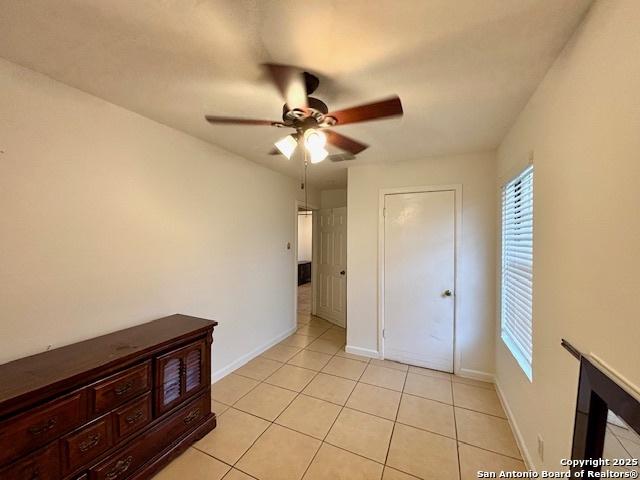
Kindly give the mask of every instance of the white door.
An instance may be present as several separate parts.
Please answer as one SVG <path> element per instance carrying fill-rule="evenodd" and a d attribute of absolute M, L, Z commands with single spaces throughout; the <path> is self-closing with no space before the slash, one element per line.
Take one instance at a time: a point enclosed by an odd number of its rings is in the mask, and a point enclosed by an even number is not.
<path fill-rule="evenodd" d="M 316 311 L 317 315 L 341 326 L 346 327 L 346 247 L 347 215 L 346 206 L 340 208 L 317 210 L 318 249 L 317 260 L 317 296 Z"/>
<path fill-rule="evenodd" d="M 453 373 L 454 343 L 454 302 L 453 297 L 455 273 L 455 190 L 384 195 L 384 357 L 406 363 Z"/>

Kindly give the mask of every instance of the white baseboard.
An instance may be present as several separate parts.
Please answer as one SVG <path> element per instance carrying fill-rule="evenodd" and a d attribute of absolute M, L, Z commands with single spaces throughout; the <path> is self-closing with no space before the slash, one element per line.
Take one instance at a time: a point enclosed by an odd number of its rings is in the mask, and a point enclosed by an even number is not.
<path fill-rule="evenodd" d="M 345 348 L 345 352 L 353 354 L 376 359 L 380 358 L 379 352 L 376 350 L 357 347 L 347 345 Z"/>
<path fill-rule="evenodd" d="M 466 378 L 478 380 L 491 383 L 495 383 L 495 378 L 494 374 L 489 373 L 472 369 L 460 368 L 456 375 Z"/>
<path fill-rule="evenodd" d="M 496 380 L 495 385 L 498 396 L 504 410 L 508 418 L 511 429 L 527 469 L 535 472 L 535 467 L 530 453 L 527 449 L 521 432 L 516 421 L 512 411 L 509 406 L 500 386 L 500 385 Z"/>
<path fill-rule="evenodd" d="M 213 371 L 212 376 L 212 383 L 214 383 L 241 367 L 273 346 L 292 334 L 297 330 L 297 326 L 295 326 L 280 334 L 246 354 L 224 367 Z"/>

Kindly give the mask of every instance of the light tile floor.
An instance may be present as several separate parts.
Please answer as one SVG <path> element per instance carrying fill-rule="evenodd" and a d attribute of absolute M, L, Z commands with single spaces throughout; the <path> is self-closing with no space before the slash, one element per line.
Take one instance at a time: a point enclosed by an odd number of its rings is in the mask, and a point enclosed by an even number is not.
<path fill-rule="evenodd" d="M 631 460 L 640 458 L 640 436 L 635 432 L 618 417 L 617 421 L 619 425 L 612 423 L 608 423 L 605 439 L 603 457 L 612 460 L 629 459 Z M 601 471 L 624 472 L 633 471 L 640 472 L 640 468 L 629 463 L 628 466 L 619 466 L 603 467 Z"/>
<path fill-rule="evenodd" d="M 493 385 L 426 369 L 350 355 L 344 351 L 345 330 L 316 317 L 301 312 L 295 342 L 285 340 L 213 385 L 213 408 L 218 416 L 218 427 L 157 475 L 155 480 L 225 479 L 294 480 L 305 479 L 394 480 L 408 479 L 475 480 L 477 470 L 525 470 L 524 465 Z"/>

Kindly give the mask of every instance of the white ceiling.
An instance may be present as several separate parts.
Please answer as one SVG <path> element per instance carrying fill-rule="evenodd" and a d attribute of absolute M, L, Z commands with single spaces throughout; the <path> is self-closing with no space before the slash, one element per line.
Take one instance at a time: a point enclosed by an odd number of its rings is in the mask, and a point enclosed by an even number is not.
<path fill-rule="evenodd" d="M 267 155 L 274 141 L 283 136 L 283 130 L 266 127 L 211 126 L 202 119 L 205 113 L 279 120 L 283 102 L 257 65 L 269 61 L 306 67 L 320 75 L 322 84 L 316 94 L 333 110 L 399 93 L 406 111 L 403 118 L 340 127 L 340 132 L 372 145 L 352 163 L 389 162 L 492 149 L 497 146 L 589 6 L 591 0 L 329 0 L 323 1 L 237 0 L 0 0 L 0 56 L 219 146 L 291 176 L 298 176 L 301 163 Z M 321 188 L 345 186 L 347 161 L 339 164 L 327 162 L 310 167 L 310 183 Z"/>

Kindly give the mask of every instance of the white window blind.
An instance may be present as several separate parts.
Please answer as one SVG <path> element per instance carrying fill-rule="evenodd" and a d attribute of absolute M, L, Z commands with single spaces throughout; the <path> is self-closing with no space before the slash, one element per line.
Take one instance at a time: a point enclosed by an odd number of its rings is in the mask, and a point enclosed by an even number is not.
<path fill-rule="evenodd" d="M 502 258 L 501 281 L 501 337 L 524 371 L 528 378 L 532 380 L 532 319 L 533 271 L 533 165 L 529 167 L 502 188 Z"/>

